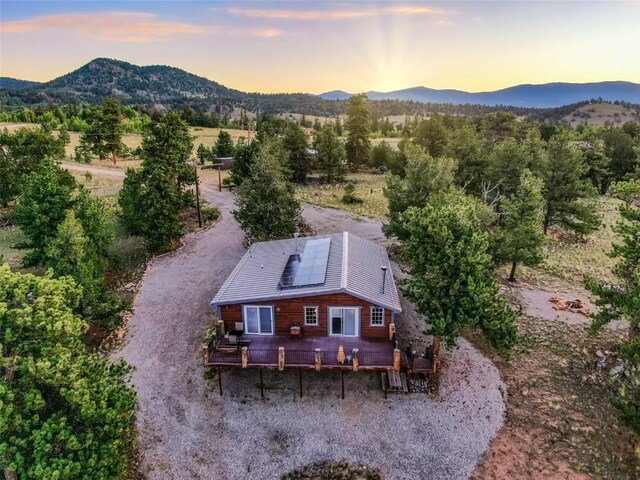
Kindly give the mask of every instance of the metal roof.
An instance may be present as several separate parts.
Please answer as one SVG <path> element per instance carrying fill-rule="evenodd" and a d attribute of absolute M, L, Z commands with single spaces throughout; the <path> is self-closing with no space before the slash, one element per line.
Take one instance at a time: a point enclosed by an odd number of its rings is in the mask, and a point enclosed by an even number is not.
<path fill-rule="evenodd" d="M 347 232 L 335 234 L 296 238 L 256 243 L 252 245 L 224 283 L 211 302 L 213 306 L 291 298 L 296 298 L 335 293 L 346 293 L 396 312 L 401 312 L 399 299 L 392 273 L 390 262 L 385 248 L 377 243 L 363 239 Z M 291 255 L 303 252 L 307 241 L 331 238 L 325 282 L 317 285 L 307 285 L 291 288 L 280 288 L 279 283 L 283 272 Z M 382 287 L 383 277 L 385 281 L 384 292 Z M 381 268 L 386 266 L 386 274 Z"/>

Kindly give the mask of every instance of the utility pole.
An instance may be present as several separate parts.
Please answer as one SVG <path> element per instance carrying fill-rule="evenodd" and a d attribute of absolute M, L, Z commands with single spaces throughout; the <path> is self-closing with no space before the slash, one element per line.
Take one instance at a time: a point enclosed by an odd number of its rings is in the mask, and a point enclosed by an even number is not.
<path fill-rule="evenodd" d="M 194 164 L 195 181 L 196 199 L 196 203 L 198 218 L 199 227 L 202 228 L 202 224 L 201 211 L 199 197 L 199 181 L 198 174 L 197 165 Z"/>

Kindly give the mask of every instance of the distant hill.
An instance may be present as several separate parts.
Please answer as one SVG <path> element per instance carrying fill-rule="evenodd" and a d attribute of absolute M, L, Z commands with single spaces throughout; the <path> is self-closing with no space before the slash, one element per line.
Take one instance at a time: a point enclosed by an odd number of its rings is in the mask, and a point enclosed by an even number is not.
<path fill-rule="evenodd" d="M 174 67 L 158 65 L 142 66 L 107 58 L 98 58 L 75 70 L 48 82 L 41 83 L 7 78 L 0 78 L 0 110 L 15 110 L 24 106 L 99 103 L 109 96 L 117 97 L 125 104 L 135 104 L 149 107 L 155 104 L 160 104 L 170 109 L 182 109 L 187 105 L 201 112 L 216 111 L 225 117 L 239 108 L 262 114 L 280 114 L 284 112 L 330 118 L 345 114 L 349 92 L 337 90 L 320 95 L 297 93 L 264 94 L 242 92 Z M 627 82 L 603 82 L 590 84 L 576 84 L 558 83 L 543 85 L 522 85 L 492 92 L 470 93 L 457 90 L 439 90 L 419 87 L 391 92 L 369 92 L 373 112 L 379 117 L 427 116 L 434 113 L 475 116 L 498 110 L 507 110 L 517 115 L 531 117 L 541 121 L 560 121 L 591 100 L 600 98 L 607 101 L 619 101 L 640 104 L 640 85 Z M 591 112 L 580 112 L 567 121 L 575 123 L 579 117 L 583 119 Z M 624 118 L 623 112 L 619 112 L 618 118 Z M 635 117 L 639 110 L 634 106 Z"/>
<path fill-rule="evenodd" d="M 456 105 L 473 104 L 492 106 L 504 105 L 527 108 L 552 108 L 592 99 L 602 99 L 608 101 L 622 101 L 632 103 L 640 103 L 640 84 L 619 81 L 587 83 L 553 83 L 538 85 L 520 85 L 490 92 L 473 93 L 452 89 L 441 90 L 424 87 L 417 87 L 389 92 L 380 92 L 374 91 L 366 92 L 371 100 L 406 100 L 425 103 L 447 103 Z M 329 100 L 342 100 L 349 97 L 349 93 L 339 90 L 335 90 L 320 95 L 320 97 Z"/>
<path fill-rule="evenodd" d="M 192 98 L 201 99 L 236 97 L 240 93 L 211 80 L 197 76 L 177 68 L 166 66 L 138 66 L 126 62 L 104 58 L 98 58 L 76 70 L 48 82 L 28 86 L 18 87 L 22 90 L 27 90 L 42 97 L 62 98 L 76 96 L 87 102 L 99 101 L 108 96 L 118 97 L 125 103 L 170 103 L 175 100 Z M 17 88 L 8 86 L 2 85 L 3 88 Z"/>
<path fill-rule="evenodd" d="M 24 89 L 40 85 L 40 83 L 32 81 L 24 80 L 8 77 L 0 77 L 0 88 L 11 89 L 17 90 Z"/>
<path fill-rule="evenodd" d="M 593 103 L 581 106 L 569 114 L 565 115 L 561 120 L 575 128 L 580 124 L 587 124 L 600 127 L 609 124 L 616 126 L 620 126 L 629 121 L 633 121 L 640 122 L 640 108 L 630 108 L 625 105 L 619 105 L 607 103 Z"/>

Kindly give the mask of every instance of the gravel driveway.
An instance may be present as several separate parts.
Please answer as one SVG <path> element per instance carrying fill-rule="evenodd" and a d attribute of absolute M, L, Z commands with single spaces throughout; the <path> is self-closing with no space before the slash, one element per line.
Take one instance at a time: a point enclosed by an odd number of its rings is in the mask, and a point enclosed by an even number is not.
<path fill-rule="evenodd" d="M 380 468 L 388 479 L 467 479 L 503 423 L 504 405 L 500 391 L 502 384 L 497 369 L 463 339 L 455 352 L 446 353 L 438 400 L 422 394 L 383 397 L 378 374 L 346 373 L 346 400 L 340 400 L 340 376 L 335 372 L 304 372 L 305 396 L 299 399 L 297 372 L 265 371 L 266 400 L 260 400 L 257 370 L 223 370 L 224 397 L 218 395 L 217 386 L 204 379 L 200 350 L 202 335 L 213 319 L 209 301 L 243 254 L 242 234 L 229 212 L 234 200 L 229 193 L 208 193 L 212 203 L 222 205 L 223 217 L 213 229 L 188 236 L 184 249 L 153 261 L 134 305 L 135 311 L 124 346 L 116 354 L 137 367 L 132 379 L 139 397 L 137 423 L 144 471 L 150 479 L 276 479 L 292 469 L 321 460 L 346 460 Z M 382 239 L 379 222 L 340 211 L 306 206 L 303 215 L 319 233 L 346 230 L 367 238 Z M 403 301 L 406 313 L 401 321 L 413 323 L 412 307 Z"/>

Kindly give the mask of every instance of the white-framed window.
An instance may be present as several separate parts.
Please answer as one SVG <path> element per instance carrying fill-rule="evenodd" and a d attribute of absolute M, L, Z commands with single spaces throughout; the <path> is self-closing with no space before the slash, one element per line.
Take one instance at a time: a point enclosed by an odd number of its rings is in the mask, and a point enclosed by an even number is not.
<path fill-rule="evenodd" d="M 329 332 L 330 336 L 350 336 L 355 337 L 359 336 L 359 330 L 360 308 L 356 307 L 329 307 Z"/>
<path fill-rule="evenodd" d="M 304 324 L 311 326 L 317 326 L 319 323 L 319 306 L 304 306 Z"/>
<path fill-rule="evenodd" d="M 371 306 L 370 325 L 372 326 L 384 326 L 384 308 L 377 306 Z"/>
<path fill-rule="evenodd" d="M 273 306 L 251 305 L 244 305 L 244 330 L 245 334 L 268 335 L 274 335 L 274 317 Z"/>

